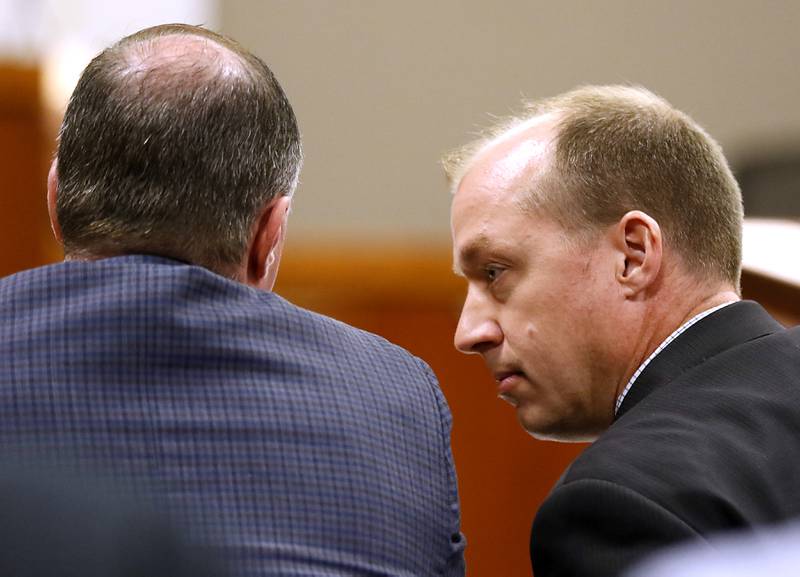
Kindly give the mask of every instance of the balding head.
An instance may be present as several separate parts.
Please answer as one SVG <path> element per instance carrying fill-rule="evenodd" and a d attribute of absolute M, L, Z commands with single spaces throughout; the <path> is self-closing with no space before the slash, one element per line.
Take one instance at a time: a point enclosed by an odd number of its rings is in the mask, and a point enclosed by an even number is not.
<path fill-rule="evenodd" d="M 183 25 L 164 25 L 140 31 L 103 51 L 86 67 L 67 108 L 59 140 L 57 213 L 67 256 L 106 256 L 136 252 L 159 254 L 198 264 L 229 275 L 242 260 L 260 212 L 274 198 L 294 192 L 301 162 L 299 132 L 294 115 L 284 93 L 267 66 L 233 41 L 202 28 Z"/>
<path fill-rule="evenodd" d="M 718 144 L 690 118 L 647 90 L 622 86 L 580 88 L 548 100 L 527 104 L 527 114 L 498 124 L 484 136 L 446 157 L 445 166 L 454 191 L 481 160 L 513 138 L 525 142 L 524 135 L 545 120 L 553 124 L 548 163 L 539 162 L 537 171 L 521 173 L 517 185 L 528 192 L 525 207 L 553 218 L 577 238 L 590 236 L 617 221 L 629 211 L 640 210 L 654 218 L 663 229 L 665 246 L 676 254 L 699 281 L 722 282 L 738 288 L 740 271 L 742 206 L 739 189 Z"/>
<path fill-rule="evenodd" d="M 565 440 L 593 440 L 614 421 L 616 403 L 635 371 L 671 333 L 699 313 L 737 298 L 741 206 L 738 188 L 717 145 L 694 122 L 648 91 L 623 87 L 589 87 L 532 106 L 529 115 L 506 124 L 461 152 L 459 161 L 449 166 L 454 184 L 451 218 L 455 270 L 467 281 L 467 290 L 454 341 L 461 352 L 481 354 L 498 383 L 498 394 L 514 406 L 522 426 L 537 437 Z"/>

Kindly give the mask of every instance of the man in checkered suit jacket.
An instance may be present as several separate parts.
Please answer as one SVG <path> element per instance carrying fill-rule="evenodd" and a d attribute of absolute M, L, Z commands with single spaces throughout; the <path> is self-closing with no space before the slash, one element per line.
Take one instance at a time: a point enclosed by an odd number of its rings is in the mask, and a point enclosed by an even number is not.
<path fill-rule="evenodd" d="M 253 576 L 406 576 L 463 575 L 464 569 L 456 481 L 449 444 L 450 414 L 433 374 L 423 362 L 383 339 L 296 307 L 270 291 L 278 268 L 289 209 L 302 159 L 295 116 L 280 86 L 264 63 L 231 40 L 200 28 L 170 24 L 138 32 L 102 52 L 86 68 L 68 106 L 48 184 L 48 200 L 55 234 L 64 245 L 66 262 L 13 275 L 0 282 L 0 443 L 7 449 L 70 463 L 127 484 L 153 498 L 199 542 L 221 549 L 235 574 Z"/>

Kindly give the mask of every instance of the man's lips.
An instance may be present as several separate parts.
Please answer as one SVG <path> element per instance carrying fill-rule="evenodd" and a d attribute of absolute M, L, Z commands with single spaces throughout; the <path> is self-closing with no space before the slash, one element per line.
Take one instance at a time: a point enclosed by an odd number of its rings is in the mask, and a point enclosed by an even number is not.
<path fill-rule="evenodd" d="M 505 400 L 508 400 L 508 393 L 523 379 L 523 374 L 519 371 L 500 371 L 495 373 L 494 372 L 494 377 L 498 384 L 498 395 Z"/>

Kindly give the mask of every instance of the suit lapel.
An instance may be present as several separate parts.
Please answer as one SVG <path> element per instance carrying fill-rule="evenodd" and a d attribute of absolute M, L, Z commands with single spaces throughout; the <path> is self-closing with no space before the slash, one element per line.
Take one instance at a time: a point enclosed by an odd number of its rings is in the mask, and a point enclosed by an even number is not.
<path fill-rule="evenodd" d="M 660 386 L 671 381 L 687 370 L 732 347 L 783 329 L 760 305 L 752 301 L 740 301 L 727 306 L 699 321 L 680 335 L 657 355 L 647 366 L 634 383 L 624 400 L 617 414 L 617 419 L 650 393 Z"/>

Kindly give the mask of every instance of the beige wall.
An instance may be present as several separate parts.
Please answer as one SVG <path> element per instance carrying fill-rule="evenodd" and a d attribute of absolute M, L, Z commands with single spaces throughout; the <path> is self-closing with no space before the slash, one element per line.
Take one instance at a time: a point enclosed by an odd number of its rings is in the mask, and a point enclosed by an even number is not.
<path fill-rule="evenodd" d="M 375 1 L 269 0 L 222 0 L 219 17 L 222 29 L 258 53 L 274 68 L 294 104 L 304 133 L 307 158 L 289 240 L 354 239 L 448 241 L 448 198 L 437 160 L 441 152 L 458 144 L 477 126 L 485 124 L 488 113 L 506 114 L 521 98 L 551 95 L 583 83 L 635 82 L 649 87 L 696 117 L 736 159 L 753 149 L 800 135 L 800 1 L 708 0 L 509 1 L 505 2 L 438 0 Z"/>

